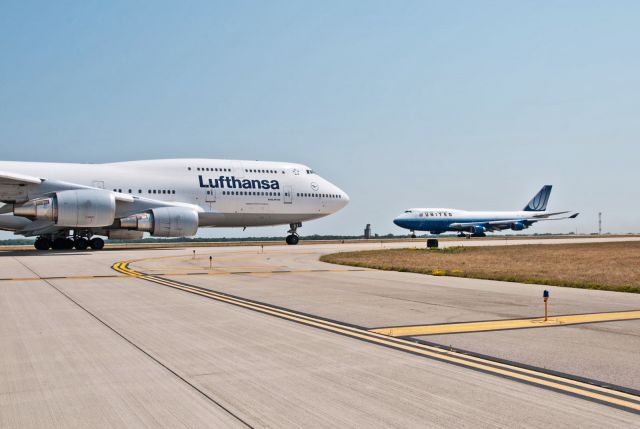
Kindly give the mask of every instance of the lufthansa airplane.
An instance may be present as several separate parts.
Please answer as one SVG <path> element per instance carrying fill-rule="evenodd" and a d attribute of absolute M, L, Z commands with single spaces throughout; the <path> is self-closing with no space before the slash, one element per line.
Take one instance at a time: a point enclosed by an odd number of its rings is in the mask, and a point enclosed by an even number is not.
<path fill-rule="evenodd" d="M 570 212 L 566 211 L 551 213 L 545 211 L 552 187 L 553 186 L 545 185 L 531 200 L 522 211 L 470 211 L 442 208 L 416 208 L 407 210 L 393 220 L 396 225 L 411 230 L 412 237 L 416 237 L 414 231 L 428 231 L 432 234 L 439 234 L 449 231 L 458 232 L 459 237 L 485 237 L 487 232 L 509 229 L 516 231 L 524 230 L 536 222 L 572 218 L 576 218 L 579 213 L 563 217 L 556 217 Z"/>
<path fill-rule="evenodd" d="M 157 237 L 177 237 L 194 236 L 200 227 L 250 227 L 289 224 L 287 244 L 298 244 L 297 230 L 303 222 L 323 217 L 336 212 L 347 205 L 349 198 L 346 193 L 304 165 L 291 163 L 205 159 L 169 159 L 96 164 L 0 162 L 0 218 L 0 230 L 12 231 L 18 235 L 37 237 L 35 244 L 37 250 L 60 249 L 100 249 L 104 246 L 103 235 L 112 239 L 140 239 L 145 232 Z"/>

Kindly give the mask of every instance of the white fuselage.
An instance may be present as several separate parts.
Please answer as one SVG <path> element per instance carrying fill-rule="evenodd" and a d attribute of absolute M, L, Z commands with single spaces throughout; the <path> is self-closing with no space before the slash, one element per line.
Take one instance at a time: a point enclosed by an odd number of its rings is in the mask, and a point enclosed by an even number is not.
<path fill-rule="evenodd" d="M 413 208 L 406 211 L 394 219 L 394 223 L 401 227 L 416 231 L 430 231 L 443 232 L 453 230 L 450 225 L 455 224 L 477 223 L 480 224 L 487 222 L 511 220 L 520 220 L 525 221 L 544 214 L 546 212 L 514 211 L 469 211 L 446 208 Z"/>
<path fill-rule="evenodd" d="M 279 162 L 247 161 L 204 159 L 171 159 L 167 160 L 136 161 L 101 164 L 77 164 L 10 162 L 0 162 L 0 170 L 33 176 L 49 180 L 108 190 L 142 199 L 188 204 L 200 207 L 199 224 L 203 227 L 243 227 L 287 224 L 319 218 L 338 211 L 350 201 L 347 194 L 336 186 L 313 172 L 309 167 L 299 164 Z M 43 186 L 31 188 L 29 198 L 36 198 Z"/>

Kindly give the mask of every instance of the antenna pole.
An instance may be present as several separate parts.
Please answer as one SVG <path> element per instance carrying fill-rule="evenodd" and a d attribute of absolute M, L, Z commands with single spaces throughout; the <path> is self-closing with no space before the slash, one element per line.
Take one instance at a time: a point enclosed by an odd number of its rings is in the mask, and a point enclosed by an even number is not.
<path fill-rule="evenodd" d="M 601 235 L 602 235 L 602 212 L 599 212 L 598 215 L 598 234 Z"/>

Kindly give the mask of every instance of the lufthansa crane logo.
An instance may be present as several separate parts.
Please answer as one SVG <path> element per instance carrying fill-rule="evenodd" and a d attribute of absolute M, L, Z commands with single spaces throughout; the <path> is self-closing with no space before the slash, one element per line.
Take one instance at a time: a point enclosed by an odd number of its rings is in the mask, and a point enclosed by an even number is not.
<path fill-rule="evenodd" d="M 319 185 L 317 183 L 313 182 L 310 185 L 312 190 L 315 192 L 319 190 Z"/>

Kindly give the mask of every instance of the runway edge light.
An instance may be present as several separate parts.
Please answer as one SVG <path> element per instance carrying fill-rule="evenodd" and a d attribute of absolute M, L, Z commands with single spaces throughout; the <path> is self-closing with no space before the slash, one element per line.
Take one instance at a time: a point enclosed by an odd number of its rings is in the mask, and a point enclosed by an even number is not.
<path fill-rule="evenodd" d="M 548 306 L 549 292 L 548 290 L 544 290 L 543 292 L 544 308 L 544 314 L 545 312 L 544 318 L 545 323 L 548 319 Z"/>

